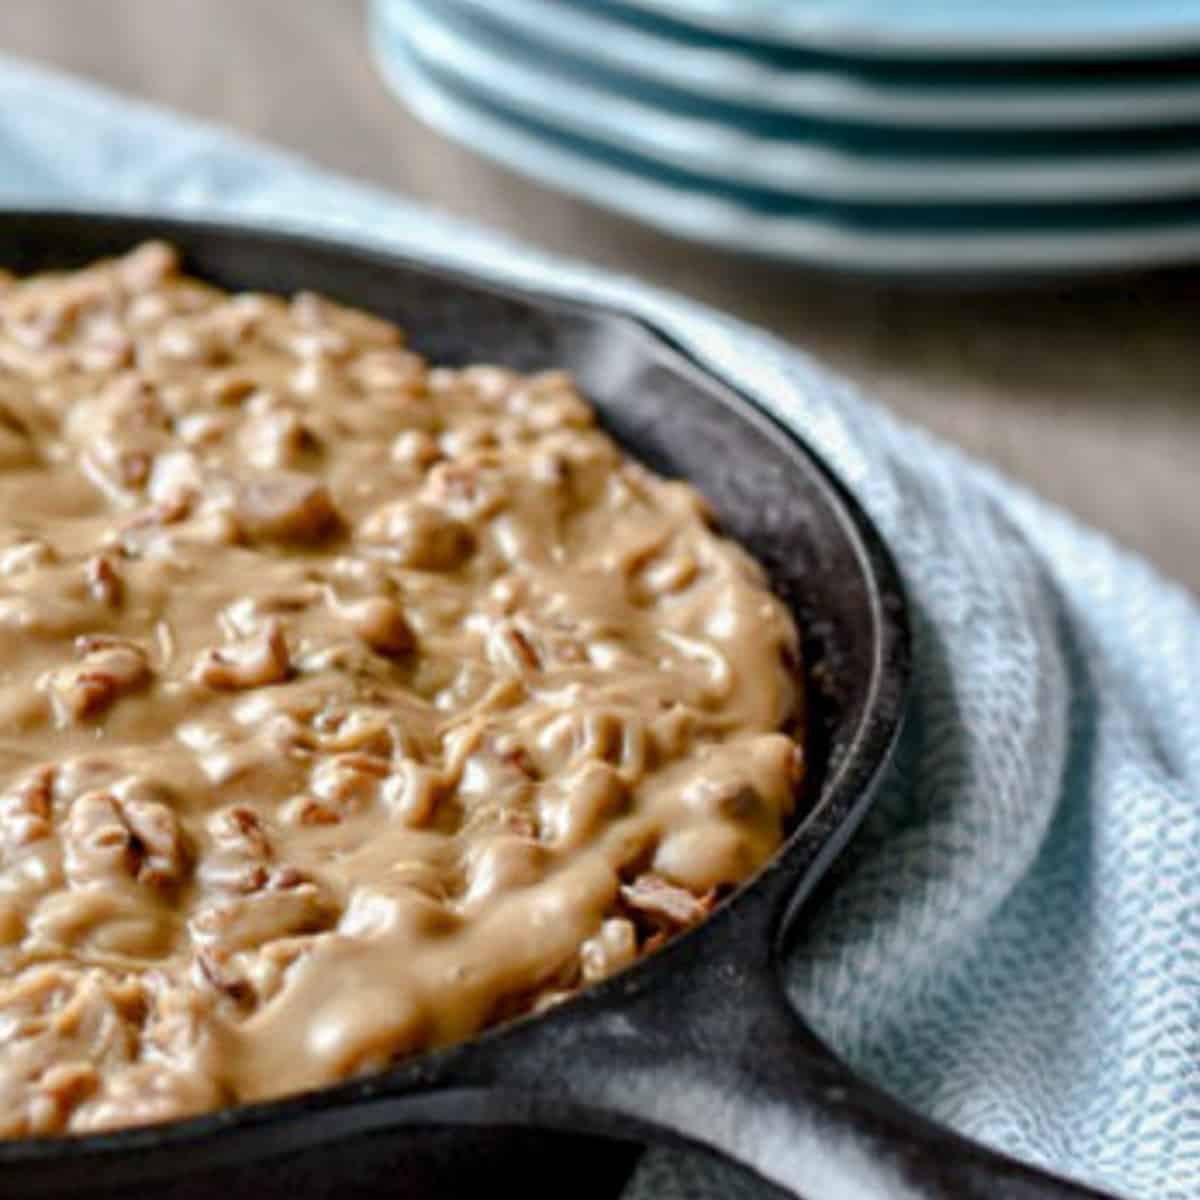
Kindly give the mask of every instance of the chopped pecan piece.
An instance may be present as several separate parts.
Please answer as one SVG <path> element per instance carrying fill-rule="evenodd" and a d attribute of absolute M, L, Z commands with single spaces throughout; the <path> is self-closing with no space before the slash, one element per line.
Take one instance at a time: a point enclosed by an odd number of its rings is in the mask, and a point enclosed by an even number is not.
<path fill-rule="evenodd" d="M 173 247 L 161 241 L 147 241 L 126 254 L 115 263 L 117 276 L 123 286 L 133 294 L 144 294 L 179 272 L 179 258 Z"/>
<path fill-rule="evenodd" d="M 238 690 L 270 685 L 286 680 L 291 672 L 291 660 L 281 623 L 272 620 L 261 634 L 218 649 L 210 649 L 201 656 L 193 671 L 193 676 L 197 682 L 218 690 Z"/>
<path fill-rule="evenodd" d="M 100 1074 L 90 1062 L 70 1061 L 52 1065 L 37 1081 L 37 1095 L 31 1106 L 31 1124 L 35 1132 L 56 1132 L 66 1128 L 71 1115 L 80 1104 L 100 1089 Z"/>
<path fill-rule="evenodd" d="M 598 932 L 582 944 L 580 951 L 581 974 L 584 982 L 589 983 L 604 979 L 631 964 L 638 957 L 636 930 L 632 922 L 625 918 L 615 917 L 604 921 Z"/>
<path fill-rule="evenodd" d="M 413 828 L 425 827 L 433 818 L 439 804 L 449 790 L 446 779 L 436 769 L 405 758 L 381 787 L 381 797 L 390 812 L 406 825 Z"/>
<path fill-rule="evenodd" d="M 404 743 L 402 731 L 396 727 L 389 715 L 370 708 L 356 708 L 341 711 L 335 707 L 322 710 L 313 717 L 312 725 L 320 750 L 334 753 L 354 751 L 387 757 Z"/>
<path fill-rule="evenodd" d="M 412 650 L 415 644 L 414 634 L 398 604 L 390 598 L 377 595 L 336 607 L 338 614 L 364 643 L 377 653 L 387 656 L 395 656 L 405 654 Z"/>
<path fill-rule="evenodd" d="M 216 812 L 207 823 L 213 845 L 201 862 L 198 872 L 199 880 L 205 887 L 221 892 L 236 894 L 252 893 L 266 886 L 273 864 L 274 854 L 270 839 L 257 812 L 243 805 L 233 805 Z"/>
<path fill-rule="evenodd" d="M 390 454 L 392 461 L 403 466 L 424 469 L 441 458 L 442 452 L 437 440 L 433 435 L 424 430 L 406 430 L 396 436 L 392 444 Z"/>
<path fill-rule="evenodd" d="M 339 523 L 330 493 L 323 482 L 302 474 L 290 472 L 280 472 L 248 480 L 236 489 L 235 514 L 242 529 L 251 540 L 306 543 L 318 541 L 335 531 Z"/>
<path fill-rule="evenodd" d="M 238 368 L 228 368 L 211 373 L 206 379 L 203 385 L 203 392 L 206 398 L 220 405 L 238 405 L 255 391 L 259 385 L 255 374 L 250 371 Z"/>
<path fill-rule="evenodd" d="M 301 417 L 293 411 L 278 407 L 252 416 L 243 426 L 239 440 L 244 458 L 254 466 L 266 470 L 298 465 L 317 445 L 316 438 Z M 330 506 L 329 523 L 333 525 L 332 506 Z"/>
<path fill-rule="evenodd" d="M 243 806 L 232 806 L 218 813 L 213 823 L 215 831 L 222 839 L 242 844 L 256 856 L 263 859 L 269 858 L 271 854 L 271 846 L 260 820 L 254 811 Z"/>
<path fill-rule="evenodd" d="M 470 555 L 474 547 L 474 539 L 468 527 L 436 507 L 414 501 L 397 501 L 379 508 L 365 520 L 360 528 L 360 534 L 364 541 L 386 545 L 391 548 L 399 565 L 418 569 L 438 571 L 455 569 Z"/>
<path fill-rule="evenodd" d="M 173 524 L 182 520 L 189 515 L 194 499 L 186 489 L 178 489 L 172 494 L 133 513 L 121 526 L 122 532 L 129 532 L 150 527 L 158 527 Z"/>
<path fill-rule="evenodd" d="M 312 773 L 311 783 L 313 795 L 337 813 L 344 815 L 363 810 L 373 804 L 379 795 L 381 783 L 390 773 L 390 765 L 387 760 L 360 753 L 345 753 L 320 761 Z"/>
<path fill-rule="evenodd" d="M 0 842 L 12 846 L 22 846 L 49 837 L 52 827 L 53 787 L 55 768 L 44 765 L 16 783 L 0 797 Z"/>
<path fill-rule="evenodd" d="M 118 639 L 83 638 L 78 642 L 84 658 L 79 663 L 53 671 L 44 680 L 60 719 L 69 723 L 83 721 L 97 716 L 122 697 L 142 689 L 152 679 L 147 653 L 135 643 Z"/>
<path fill-rule="evenodd" d="M 308 795 L 298 795 L 286 803 L 281 811 L 281 815 L 288 824 L 303 826 L 329 826 L 339 824 L 342 819 L 341 813 L 332 805 Z"/>
<path fill-rule="evenodd" d="M 85 576 L 89 592 L 101 603 L 114 608 L 120 604 L 123 592 L 122 579 L 110 560 L 102 555 L 97 555 L 88 560 L 85 565 Z"/>
<path fill-rule="evenodd" d="M 351 374 L 363 388 L 369 391 L 406 391 L 414 389 L 423 383 L 426 372 L 424 360 L 412 352 L 397 348 L 380 348 L 361 353 L 356 358 Z"/>
<path fill-rule="evenodd" d="M 193 937 L 203 945 L 227 953 L 256 946 L 287 936 L 329 928 L 337 919 L 337 911 L 331 900 L 317 884 L 309 881 L 296 882 L 290 886 L 273 886 L 270 880 L 265 888 L 250 894 L 224 897 L 200 909 L 191 920 Z M 281 877 L 285 883 L 291 883 L 290 877 Z"/>
<path fill-rule="evenodd" d="M 716 902 L 713 892 L 700 897 L 654 873 L 643 873 L 630 884 L 623 885 L 620 889 L 621 898 L 627 907 L 658 925 L 665 925 L 671 928 L 685 928 L 697 923 L 710 913 Z"/>
<path fill-rule="evenodd" d="M 453 461 L 440 463 L 432 468 L 423 491 L 431 503 L 443 508 L 457 518 L 465 520 L 475 520 L 493 515 L 508 501 L 508 486 L 502 472 L 496 467 L 476 461 Z"/>
<path fill-rule="evenodd" d="M 540 670 L 543 664 L 538 650 L 519 618 L 506 618 L 495 623 L 487 636 L 486 650 L 489 661 L 497 668 L 517 674 Z"/>
<path fill-rule="evenodd" d="M 196 974 L 203 983 L 224 995 L 238 1007 L 248 1006 L 254 1000 L 254 988 L 247 978 L 230 967 L 228 955 L 209 947 L 203 947 L 196 952 L 195 961 Z"/>
<path fill-rule="evenodd" d="M 126 878 L 157 888 L 168 888 L 182 882 L 190 865 L 190 855 L 181 826 L 173 811 L 160 802 L 138 796 L 139 788 L 122 787 L 83 794 L 71 805 L 63 831 L 64 863 L 68 878 L 77 886 Z"/>

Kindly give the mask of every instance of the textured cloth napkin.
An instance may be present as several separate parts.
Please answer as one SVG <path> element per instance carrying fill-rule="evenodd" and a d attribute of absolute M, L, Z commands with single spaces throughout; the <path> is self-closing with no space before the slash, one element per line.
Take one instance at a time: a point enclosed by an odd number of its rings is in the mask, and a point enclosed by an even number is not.
<path fill-rule="evenodd" d="M 21 64 L 0 60 L 0 202 L 195 210 L 320 230 L 635 311 L 665 329 L 703 361 L 803 433 L 856 493 L 891 542 L 910 589 L 916 629 L 916 697 L 898 772 L 841 866 L 841 881 L 811 917 L 791 973 L 792 994 L 817 1029 L 855 1066 L 921 1111 L 1021 1157 L 1146 1200 L 1182 1200 L 1200 1195 L 1200 610 L 1183 590 L 1017 487 L 867 402 L 787 345 L 698 305 L 580 264 L 560 261 L 379 192 L 331 177 L 280 153 Z M 632 1190 L 643 1197 L 753 1195 L 755 1188 L 698 1158 L 657 1150 L 647 1157 Z"/>

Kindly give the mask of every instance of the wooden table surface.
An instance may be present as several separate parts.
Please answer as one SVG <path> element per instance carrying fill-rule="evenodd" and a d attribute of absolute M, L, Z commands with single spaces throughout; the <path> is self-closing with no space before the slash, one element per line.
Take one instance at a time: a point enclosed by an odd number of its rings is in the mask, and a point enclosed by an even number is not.
<path fill-rule="evenodd" d="M 0 49 L 65 68 L 126 91 L 276 142 L 323 164 L 482 221 L 547 247 L 645 276 L 770 327 L 831 364 L 898 411 L 993 463 L 1155 561 L 1162 568 L 1200 593 L 1196 490 L 1200 479 L 1200 271 L 1023 291 L 966 294 L 865 283 L 752 263 L 678 242 L 526 182 L 441 138 L 409 116 L 379 81 L 367 56 L 361 3 L 351 0 L 6 0 L 0 7 Z"/>

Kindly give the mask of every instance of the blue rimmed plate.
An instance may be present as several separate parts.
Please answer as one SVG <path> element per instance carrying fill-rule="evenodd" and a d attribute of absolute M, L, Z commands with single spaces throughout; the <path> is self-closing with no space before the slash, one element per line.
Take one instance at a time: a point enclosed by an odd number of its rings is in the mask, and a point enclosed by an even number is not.
<path fill-rule="evenodd" d="M 647 102 L 629 94 L 618 77 L 604 81 L 583 77 L 538 46 L 511 34 L 470 5 L 441 0 L 389 0 L 377 9 L 383 37 L 417 57 L 427 68 L 474 95 L 555 130 L 711 183 L 821 200 L 893 203 L 1009 203 L 1152 200 L 1200 196 L 1200 125 L 1186 125 L 1136 131 L 992 131 L 899 129 L 841 121 L 788 120 L 773 114 L 737 122 Z"/>
<path fill-rule="evenodd" d="M 711 190 L 680 175 L 583 141 L 496 104 L 422 62 L 380 19 L 377 5 L 371 43 L 384 76 L 425 120 L 482 154 L 550 185 L 669 231 L 708 243 L 776 259 L 871 273 L 935 276 L 993 273 L 1004 275 L 1106 270 L 1176 262 L 1200 256 L 1200 202 L 1181 201 L 1081 206 L 1005 206 L 999 214 L 993 206 L 870 206 L 857 208 L 794 198 L 789 204 L 745 190 Z"/>

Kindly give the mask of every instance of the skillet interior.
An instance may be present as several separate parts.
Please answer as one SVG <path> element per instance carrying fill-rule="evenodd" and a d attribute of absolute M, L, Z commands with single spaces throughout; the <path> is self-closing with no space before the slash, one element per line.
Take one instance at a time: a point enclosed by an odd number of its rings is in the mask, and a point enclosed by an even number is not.
<path fill-rule="evenodd" d="M 493 361 L 527 371 L 557 364 L 572 370 L 609 431 L 634 455 L 664 474 L 687 477 L 709 497 L 725 530 L 758 557 L 804 633 L 810 705 L 809 778 L 797 828 L 776 863 L 793 862 L 795 878 L 838 848 L 861 810 L 866 785 L 887 751 L 898 721 L 908 672 L 903 602 L 893 568 L 858 509 L 798 442 L 644 325 L 620 314 L 507 289 L 382 254 L 282 235 L 199 223 L 103 215 L 25 212 L 0 215 L 0 265 L 21 273 L 83 264 L 151 236 L 166 237 L 182 249 L 187 270 L 231 290 L 317 290 L 393 319 L 407 331 L 413 347 L 439 363 Z M 428 1134 L 413 1128 L 305 1149 L 268 1132 L 336 1092 L 353 1104 L 354 1084 L 295 1099 L 107 1137 L 0 1145 L 6 1195 L 125 1192 L 137 1179 L 169 1178 L 159 1195 L 264 1194 L 284 1190 L 284 1179 L 303 1180 L 305 1195 L 366 1194 L 379 1182 L 391 1196 L 433 1194 L 458 1195 L 519 1175 L 523 1195 L 559 1195 L 567 1179 L 574 1195 L 611 1195 L 629 1169 L 637 1149 L 568 1135 L 485 1129 Z M 282 1151 L 289 1149 L 263 1174 L 261 1157 Z"/>

